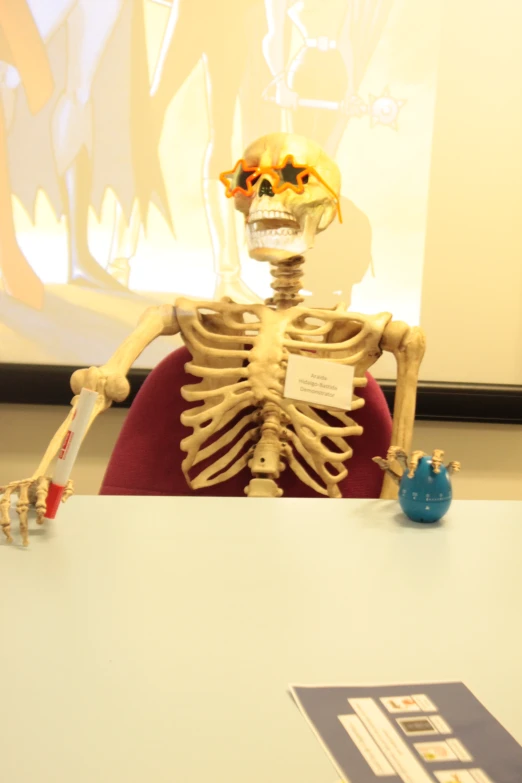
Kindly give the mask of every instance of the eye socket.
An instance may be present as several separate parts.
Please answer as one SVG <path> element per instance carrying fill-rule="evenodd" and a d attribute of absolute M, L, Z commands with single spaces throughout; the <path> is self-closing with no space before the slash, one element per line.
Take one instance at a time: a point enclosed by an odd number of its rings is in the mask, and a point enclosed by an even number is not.
<path fill-rule="evenodd" d="M 252 187 L 258 180 L 260 175 L 253 175 L 252 170 L 242 170 L 237 174 L 235 182 L 234 187 L 239 188 L 245 191 L 249 191 L 249 186 Z"/>
<path fill-rule="evenodd" d="M 298 185 L 298 175 L 301 174 L 306 167 L 304 166 L 296 166 L 288 162 L 283 168 L 279 170 L 280 178 L 285 182 L 294 185 Z M 302 177 L 301 181 L 305 184 L 308 182 L 309 177 L 307 174 Z"/>
<path fill-rule="evenodd" d="M 242 168 L 237 177 L 236 186 L 246 191 L 247 187 L 247 180 L 251 172 L 245 171 Z"/>

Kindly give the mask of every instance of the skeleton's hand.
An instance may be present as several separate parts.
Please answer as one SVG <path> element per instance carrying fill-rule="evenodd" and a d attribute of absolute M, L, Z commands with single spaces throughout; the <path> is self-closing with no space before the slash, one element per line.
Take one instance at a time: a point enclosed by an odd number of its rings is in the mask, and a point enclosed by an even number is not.
<path fill-rule="evenodd" d="M 391 463 L 396 462 L 402 467 L 403 473 L 407 466 L 407 454 L 402 448 L 395 446 L 391 446 L 388 450 L 386 459 L 389 467 Z"/>
<path fill-rule="evenodd" d="M 388 451 L 385 459 L 378 457 L 374 457 L 373 460 L 377 465 L 391 477 L 396 484 L 399 484 L 404 471 L 407 467 L 407 455 L 405 451 L 399 447 L 391 446 Z M 403 471 L 399 473 L 395 470 L 394 463 L 400 465 Z"/>
<path fill-rule="evenodd" d="M 391 477 L 396 484 L 400 483 L 401 476 L 394 471 L 390 466 L 389 461 L 380 457 L 375 457 L 371 459 L 385 472 Z"/>
<path fill-rule="evenodd" d="M 459 472 L 461 468 L 461 463 L 457 461 L 450 461 L 447 466 L 448 473 L 451 475 L 454 473 Z"/>
<path fill-rule="evenodd" d="M 36 520 L 39 525 L 43 524 L 45 516 L 48 491 L 51 479 L 46 477 L 30 478 L 11 482 L 4 487 L 0 487 L 0 523 L 8 543 L 12 543 L 10 512 L 12 495 L 18 495 L 18 501 L 16 505 L 16 510 L 18 515 L 23 546 L 27 546 L 29 542 L 28 529 L 28 512 L 30 507 L 34 506 L 36 510 Z M 61 502 L 65 502 L 73 493 L 73 483 L 68 481 Z"/>
<path fill-rule="evenodd" d="M 47 497 L 51 480 L 47 475 L 50 466 L 63 442 L 77 402 L 77 396 L 72 401 L 73 409 L 52 440 L 42 461 L 31 478 L 11 482 L 0 489 L 0 523 L 8 542 L 12 542 L 10 516 L 11 500 L 13 495 L 19 495 L 16 507 L 19 520 L 22 541 L 25 547 L 29 544 L 28 529 L 28 513 L 30 507 L 35 507 L 37 524 L 42 524 L 45 518 Z M 129 394 L 129 385 L 125 377 L 121 373 L 112 371 L 109 364 L 99 368 L 93 367 L 76 371 L 71 378 L 71 387 L 76 396 L 84 387 L 98 393 L 95 410 L 91 415 L 90 423 L 101 412 L 109 408 L 113 401 L 122 401 Z M 72 481 L 68 481 L 61 502 L 66 501 L 73 493 Z"/>
<path fill-rule="evenodd" d="M 409 458 L 405 451 L 399 447 L 391 446 L 388 450 L 386 458 L 376 457 L 372 460 L 398 484 L 400 483 L 402 476 L 406 473 L 408 478 L 412 479 L 422 459 L 428 455 L 419 450 L 413 452 Z M 444 467 L 443 463 L 444 451 L 439 449 L 434 449 L 431 458 L 431 466 L 434 474 L 439 474 Z M 450 461 L 446 467 L 446 469 L 450 475 L 459 471 L 461 466 L 459 461 Z M 393 463 L 400 465 L 402 470 L 399 474 L 394 468 Z"/>

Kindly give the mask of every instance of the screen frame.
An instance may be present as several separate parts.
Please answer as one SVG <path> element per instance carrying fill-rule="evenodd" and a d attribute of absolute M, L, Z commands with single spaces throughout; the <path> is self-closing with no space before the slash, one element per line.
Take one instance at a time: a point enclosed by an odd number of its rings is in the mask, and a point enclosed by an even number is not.
<path fill-rule="evenodd" d="M 444 421 L 499 424 L 522 424 L 522 385 L 513 385 L 419 381 L 417 394 L 416 419 L 428 421 Z M 77 368 L 61 365 L 7 364 L 0 364 L 0 404 L 68 406 L 71 402 L 70 377 Z M 145 369 L 133 369 L 128 376 L 132 390 L 126 400 L 114 407 L 129 408 L 151 370 Z M 394 404 L 396 380 L 377 379 L 384 393 L 391 412 Z"/>

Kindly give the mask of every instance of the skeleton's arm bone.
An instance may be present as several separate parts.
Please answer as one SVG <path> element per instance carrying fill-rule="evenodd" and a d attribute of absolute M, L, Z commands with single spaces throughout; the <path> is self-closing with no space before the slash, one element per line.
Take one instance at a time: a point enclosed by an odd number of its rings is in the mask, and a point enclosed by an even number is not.
<path fill-rule="evenodd" d="M 425 350 L 425 335 L 421 327 L 410 327 L 405 323 L 398 321 L 393 321 L 385 328 L 381 345 L 381 349 L 394 353 L 397 363 L 397 381 L 394 408 L 392 434 L 391 442 L 408 454 L 411 448 L 415 415 L 417 384 L 419 369 Z M 381 498 L 389 498 L 393 499 L 397 497 L 397 486 L 387 472 L 384 478 Z"/>
<path fill-rule="evenodd" d="M 116 375 L 114 374 L 126 375 L 136 360 L 150 343 L 160 336 L 170 336 L 178 334 L 180 330 L 176 316 L 176 309 L 170 305 L 161 305 L 148 308 L 139 319 L 137 327 L 122 344 L 103 367 L 107 374 Z"/>
<path fill-rule="evenodd" d="M 99 396 L 85 433 L 84 438 L 98 414 L 108 409 L 113 401 L 123 401 L 128 395 L 130 388 L 126 376 L 133 364 L 146 347 L 157 337 L 163 335 L 174 335 L 179 331 L 174 308 L 167 305 L 148 308 L 141 317 L 136 328 L 116 351 L 106 364 L 99 368 L 94 367 L 75 371 L 71 378 L 71 387 L 75 395 L 72 401 L 72 408 L 64 422 L 55 433 L 40 463 L 33 474 L 32 479 L 45 476 L 62 443 L 75 410 L 76 398 L 83 387 L 99 392 Z"/>
<path fill-rule="evenodd" d="M 0 522 L 8 541 L 11 541 L 9 509 L 12 494 L 19 494 L 17 509 L 24 546 L 29 543 L 27 517 L 29 506 L 34 503 L 37 511 L 37 521 L 40 525 L 44 519 L 49 482 L 47 475 L 51 464 L 61 446 L 75 412 L 79 393 L 82 387 L 98 392 L 98 398 L 83 437 L 84 438 L 97 415 L 110 407 L 114 400 L 120 401 L 126 398 L 130 388 L 125 376 L 136 359 L 157 336 L 176 334 L 179 330 L 174 307 L 164 306 L 150 308 L 143 314 L 135 331 L 129 336 L 106 364 L 100 368 L 92 367 L 88 369 L 76 371 L 71 378 L 71 386 L 75 394 L 70 412 L 51 440 L 39 465 L 29 478 L 13 481 L 0 489 Z M 72 486 L 70 481 L 63 496 L 63 501 L 72 494 Z"/>

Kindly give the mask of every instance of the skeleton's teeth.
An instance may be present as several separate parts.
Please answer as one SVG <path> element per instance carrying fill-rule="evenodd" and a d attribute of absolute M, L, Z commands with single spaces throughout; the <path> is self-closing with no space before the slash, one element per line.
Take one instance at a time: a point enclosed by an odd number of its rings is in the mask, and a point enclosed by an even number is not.
<path fill-rule="evenodd" d="M 281 211 L 258 211 L 250 213 L 248 219 L 248 223 L 251 224 L 257 221 L 263 220 L 274 219 L 285 219 L 295 221 L 297 222 L 293 214 L 289 212 Z"/>
<path fill-rule="evenodd" d="M 299 221 L 291 212 L 280 210 L 258 210 L 250 213 L 247 220 L 247 228 L 248 244 L 250 249 L 274 247 L 287 247 L 302 233 Z"/>
<path fill-rule="evenodd" d="M 285 228 L 277 229 L 259 231 L 249 230 L 248 235 L 248 242 L 250 249 L 255 248 L 285 246 L 294 239 L 301 235 L 300 231 Z"/>
<path fill-rule="evenodd" d="M 288 236 L 300 234 L 300 230 L 296 228 L 285 227 L 274 229 L 261 229 L 257 228 L 257 224 L 253 224 L 253 226 L 249 226 L 250 235 L 258 236 L 279 235 L 279 236 L 284 235 Z"/>

